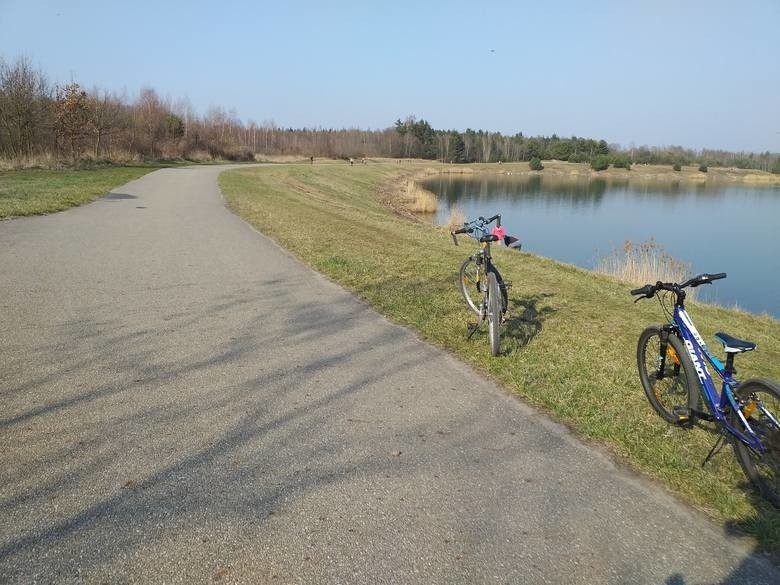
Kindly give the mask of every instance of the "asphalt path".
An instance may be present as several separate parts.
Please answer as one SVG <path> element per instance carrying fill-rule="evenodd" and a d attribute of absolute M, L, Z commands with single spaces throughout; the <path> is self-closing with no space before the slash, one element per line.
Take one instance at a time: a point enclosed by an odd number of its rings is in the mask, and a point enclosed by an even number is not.
<path fill-rule="evenodd" d="M 121 187 L 94 203 L 50 216 L 0 221 L 0 583 L 519 583 L 778 584 L 780 573 L 747 539 L 738 538 L 619 465 L 445 353 L 422 342 L 409 330 L 392 324 L 350 294 L 314 272 L 226 209 L 216 183 L 220 167 L 160 170 Z"/>

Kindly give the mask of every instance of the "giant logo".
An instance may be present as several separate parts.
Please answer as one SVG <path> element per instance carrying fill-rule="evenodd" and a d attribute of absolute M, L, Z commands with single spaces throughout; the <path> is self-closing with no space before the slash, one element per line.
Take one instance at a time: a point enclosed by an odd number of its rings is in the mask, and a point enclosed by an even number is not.
<path fill-rule="evenodd" d="M 703 384 L 707 380 L 709 373 L 705 365 L 699 359 L 692 342 L 688 340 L 684 340 L 695 369 L 700 380 Z"/>

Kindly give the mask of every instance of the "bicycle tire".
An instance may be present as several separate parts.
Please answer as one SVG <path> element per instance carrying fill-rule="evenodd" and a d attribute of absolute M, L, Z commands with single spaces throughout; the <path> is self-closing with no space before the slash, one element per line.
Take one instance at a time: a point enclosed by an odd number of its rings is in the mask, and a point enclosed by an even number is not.
<path fill-rule="evenodd" d="M 735 454 L 745 474 L 762 496 L 776 507 L 780 509 L 780 431 L 762 411 L 755 406 L 757 397 L 776 419 L 780 416 L 780 388 L 775 383 L 760 379 L 746 381 L 739 386 L 735 393 L 741 405 L 741 409 L 751 427 L 761 440 L 766 452 L 761 456 L 735 437 L 732 441 Z M 730 412 L 729 422 L 736 428 L 744 432 L 745 426 L 741 419 L 735 412 Z"/>
<path fill-rule="evenodd" d="M 479 273 L 481 266 L 479 266 L 472 255 L 464 260 L 459 271 L 459 288 L 466 303 L 472 311 L 479 316 L 481 312 L 482 299 L 484 292 L 482 288 L 485 279 Z"/>
<path fill-rule="evenodd" d="M 495 266 L 491 264 L 490 270 L 495 273 L 499 288 L 501 293 L 502 307 L 502 314 L 507 312 L 508 306 L 508 297 L 507 288 L 499 271 Z"/>
<path fill-rule="evenodd" d="M 674 412 L 674 407 L 687 408 L 696 407 L 699 402 L 699 383 L 695 369 L 679 337 L 669 332 L 663 376 L 658 380 L 658 367 L 660 363 L 661 326 L 654 325 L 645 329 L 640 336 L 637 347 L 637 363 L 641 382 L 647 398 L 654 410 L 665 420 L 670 423 L 678 423 L 679 417 Z"/>
<path fill-rule="evenodd" d="M 487 278 L 488 312 L 488 329 L 491 352 L 492 356 L 498 356 L 500 352 L 500 327 L 503 313 L 502 308 L 502 300 L 497 278 L 493 272 L 488 272 Z"/>

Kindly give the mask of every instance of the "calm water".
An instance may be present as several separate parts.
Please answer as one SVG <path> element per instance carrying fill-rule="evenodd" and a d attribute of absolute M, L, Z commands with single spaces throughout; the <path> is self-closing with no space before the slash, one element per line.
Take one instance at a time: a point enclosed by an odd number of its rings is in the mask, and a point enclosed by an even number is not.
<path fill-rule="evenodd" d="M 641 184 L 542 177 L 493 176 L 467 179 L 444 176 L 425 183 L 427 188 L 439 195 L 438 223 L 446 223 L 451 207 L 457 205 L 470 218 L 501 213 L 508 234 L 520 236 L 524 250 L 592 269 L 598 258 L 605 256 L 628 240 L 638 243 L 653 238 L 673 257 L 690 264 L 693 272 L 727 272 L 728 278 L 699 289 L 701 298 L 728 306 L 736 304 L 749 311 L 780 316 L 780 187 L 747 187 L 739 185 Z"/>

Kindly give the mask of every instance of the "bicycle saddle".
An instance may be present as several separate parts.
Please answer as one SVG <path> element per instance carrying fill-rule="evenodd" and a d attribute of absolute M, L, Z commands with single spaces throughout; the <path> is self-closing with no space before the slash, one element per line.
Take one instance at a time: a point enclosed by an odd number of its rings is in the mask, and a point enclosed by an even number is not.
<path fill-rule="evenodd" d="M 715 338 L 723 344 L 726 353 L 739 353 L 753 350 L 756 348 L 756 344 L 752 342 L 739 339 L 722 332 L 715 333 Z"/>
<path fill-rule="evenodd" d="M 492 242 L 497 241 L 499 240 L 498 236 L 491 234 L 489 234 L 484 236 L 480 237 L 479 241 L 482 242 Z"/>

